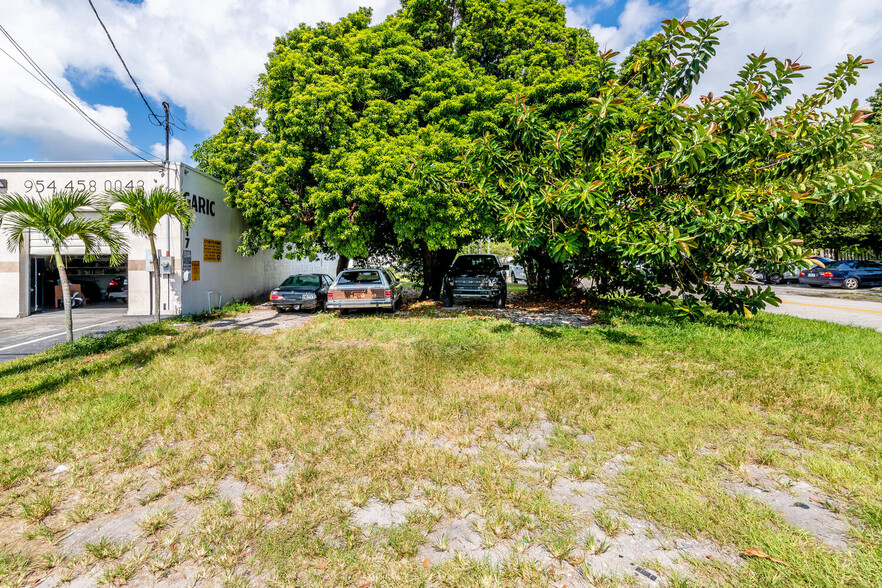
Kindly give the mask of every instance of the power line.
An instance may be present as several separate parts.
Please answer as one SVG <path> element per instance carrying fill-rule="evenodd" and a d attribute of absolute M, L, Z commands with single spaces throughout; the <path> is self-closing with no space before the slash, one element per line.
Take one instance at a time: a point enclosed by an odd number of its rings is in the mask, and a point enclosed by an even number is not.
<path fill-rule="evenodd" d="M 0 53 L 4 54 L 12 61 L 35 80 L 53 93 L 58 95 L 58 92 L 16 59 L 4 49 L 0 46 Z M 111 134 L 115 138 L 148 155 L 153 156 L 153 154 L 122 137 L 114 133 L 105 127 L 102 127 L 99 132 Z M 102 126 L 84 112 L 80 110 L 80 114 L 88 119 L 92 126 Z M 66 102 L 66 96 L 59 96 Z"/>
<path fill-rule="evenodd" d="M 153 110 L 143 94 L 141 90 L 123 58 L 116 46 L 107 28 L 100 17 L 92 1 L 93 0 L 88 0 L 88 2 L 97 19 L 104 31 L 125 70 L 150 113 L 157 122 L 153 123 L 160 127 L 159 118 Z"/>
<path fill-rule="evenodd" d="M 70 106 L 92 126 L 113 143 L 130 154 L 144 161 L 160 167 L 156 162 L 145 158 L 125 145 L 127 143 L 136 149 L 148 154 L 153 154 L 120 137 L 93 119 L 49 77 L 30 56 L 15 40 L 1 24 L 0 31 L 33 69 L 38 73 L 39 77 L 24 65 L 16 60 L 4 50 L 0 49 L 5 54 L 15 63 L 44 86 Z"/>

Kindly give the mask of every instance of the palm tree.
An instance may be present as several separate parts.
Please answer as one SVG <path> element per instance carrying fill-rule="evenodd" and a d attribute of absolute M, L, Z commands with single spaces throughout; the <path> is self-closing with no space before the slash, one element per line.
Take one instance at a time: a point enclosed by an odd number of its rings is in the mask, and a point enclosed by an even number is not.
<path fill-rule="evenodd" d="M 125 239 L 121 232 L 114 228 L 103 218 L 90 218 L 82 215 L 82 209 L 89 208 L 100 210 L 102 200 L 92 193 L 84 191 L 62 191 L 49 198 L 34 199 L 14 193 L 0 196 L 0 219 L 7 238 L 7 246 L 12 252 L 23 246 L 26 235 L 31 231 L 42 234 L 52 245 L 61 283 L 66 324 L 67 342 L 73 341 L 73 330 L 70 291 L 70 285 L 62 252 L 74 239 L 80 240 L 85 247 L 84 259 L 88 261 L 97 258 L 101 253 L 101 247 L 105 245 L 111 250 L 111 263 L 118 263 L 126 254 Z"/>
<path fill-rule="evenodd" d="M 134 234 L 149 238 L 154 270 L 153 274 L 155 295 L 153 312 L 156 322 L 160 323 L 160 296 L 161 278 L 159 268 L 159 258 L 155 242 L 156 227 L 164 216 L 168 216 L 179 221 L 185 232 L 191 227 L 194 217 L 189 201 L 177 191 L 160 187 L 156 187 L 148 192 L 142 188 L 123 190 L 112 190 L 107 192 L 104 202 L 108 222 L 112 224 L 122 223 Z"/>

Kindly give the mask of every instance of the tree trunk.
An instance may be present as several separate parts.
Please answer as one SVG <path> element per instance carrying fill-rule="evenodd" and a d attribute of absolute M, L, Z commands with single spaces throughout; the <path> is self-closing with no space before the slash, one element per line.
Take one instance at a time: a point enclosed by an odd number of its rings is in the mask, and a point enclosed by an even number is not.
<path fill-rule="evenodd" d="M 67 342 L 73 342 L 72 308 L 70 294 L 70 286 L 64 263 L 59 250 L 55 248 L 55 256 L 62 288 L 63 306 L 65 315 L 66 333 Z"/>
<path fill-rule="evenodd" d="M 421 242 L 420 245 L 423 261 L 423 289 L 419 298 L 421 300 L 439 300 L 441 296 L 444 276 L 457 254 L 457 250 L 453 249 L 443 249 L 434 251 L 430 251 L 426 243 Z"/>
<path fill-rule="evenodd" d="M 159 261 L 159 257 L 156 248 L 154 235 L 150 234 L 149 238 L 153 263 L 153 278 L 154 288 L 153 311 L 154 319 L 157 324 L 161 322 L 161 302 L 160 298 L 161 280 Z"/>
<path fill-rule="evenodd" d="M 347 256 L 339 255 L 337 263 L 336 272 L 335 277 L 348 267 L 350 259 Z"/>

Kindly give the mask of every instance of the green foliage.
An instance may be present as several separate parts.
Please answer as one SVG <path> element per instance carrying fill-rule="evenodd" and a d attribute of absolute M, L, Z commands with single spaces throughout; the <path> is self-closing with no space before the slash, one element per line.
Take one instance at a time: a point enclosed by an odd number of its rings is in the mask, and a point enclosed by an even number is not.
<path fill-rule="evenodd" d="M 148 192 L 142 188 L 130 190 L 112 190 L 106 193 L 103 204 L 107 211 L 107 221 L 113 224 L 122 224 L 128 227 L 134 234 L 154 238 L 156 227 L 164 216 L 169 216 L 180 222 L 184 231 L 188 230 L 193 223 L 194 215 L 189 202 L 179 192 L 161 187 L 156 187 Z"/>
<path fill-rule="evenodd" d="M 434 267 L 433 255 L 451 251 L 497 230 L 496 224 L 470 196 L 455 188 L 463 174 L 461 156 L 475 137 L 497 132 L 504 98 L 513 93 L 525 93 L 543 104 L 543 113 L 558 121 L 566 119 L 598 89 L 596 44 L 586 30 L 566 28 L 564 8 L 557 0 L 407 0 L 396 14 L 377 26 L 370 26 L 371 10 L 362 9 L 333 24 L 303 25 L 277 39 L 249 105 L 234 108 L 221 131 L 197 147 L 193 155 L 202 169 L 224 180 L 232 205 L 242 212 L 249 226 L 243 236 L 243 252 L 273 249 L 278 256 L 301 257 L 323 252 L 356 258 L 388 254 Z M 438 281 L 428 268 L 426 283 Z"/>
<path fill-rule="evenodd" d="M 545 257 L 571 276 L 590 275 L 599 294 L 626 291 L 655 301 L 666 300 L 680 307 L 684 316 L 698 317 L 697 299 L 725 312 L 748 315 L 776 300 L 771 290 L 731 288 L 747 266 L 793 267 L 808 263 L 796 235 L 800 219 L 826 207 L 855 202 L 882 194 L 882 178 L 868 165 L 850 169 L 847 164 L 867 138 L 866 114 L 854 103 L 829 111 L 824 108 L 841 97 L 871 61 L 850 55 L 822 80 L 813 94 L 802 97 L 776 117 L 767 115 L 789 95 L 789 86 L 807 67 L 788 60 L 782 61 L 763 54 L 751 56 L 723 96 L 703 95 L 694 106 L 686 100 L 716 50 L 718 32 L 727 24 L 716 18 L 694 21 L 664 21 L 661 34 L 635 48 L 618 72 L 597 92 L 583 116 L 575 123 L 561 124 L 521 98 L 511 101 L 502 130 L 476 141 L 466 158 L 471 166 L 471 194 L 502 220 L 510 241 L 537 258 Z"/>
<path fill-rule="evenodd" d="M 176 191 L 156 186 L 149 192 L 142 188 L 126 190 L 110 190 L 103 199 L 102 205 L 108 224 L 125 224 L 134 234 L 143 236 L 149 239 L 154 271 L 152 276 L 154 292 L 160 292 L 159 255 L 155 244 L 156 228 L 162 218 L 167 216 L 178 221 L 184 231 L 188 231 L 194 220 L 194 214 L 187 199 Z M 153 311 L 155 322 L 160 323 L 161 302 L 159 296 L 153 296 Z"/>
<path fill-rule="evenodd" d="M 0 195 L 0 224 L 7 237 L 7 247 L 12 251 L 20 249 L 32 231 L 41 235 L 52 245 L 62 287 L 67 341 L 73 341 L 72 313 L 69 284 L 62 252 L 74 240 L 81 241 L 85 249 L 84 259 L 91 260 L 99 256 L 103 245 L 109 247 L 111 264 L 117 264 L 126 255 L 126 243 L 122 233 L 112 226 L 105 214 L 101 214 L 96 218 L 84 213 L 84 209 L 103 210 L 101 198 L 86 191 L 61 191 L 46 199 L 41 198 L 35 199 L 18 194 Z"/>
<path fill-rule="evenodd" d="M 882 197 L 875 194 L 869 194 L 864 199 L 841 202 L 836 206 L 823 209 L 816 214 L 805 219 L 801 226 L 802 236 L 807 246 L 845 251 L 882 253 Z M 882 118 L 877 113 L 882 111 L 882 83 L 874 94 L 868 101 L 875 114 L 867 118 L 867 139 L 853 155 L 852 168 L 859 169 L 866 163 L 872 164 L 873 169 L 882 169 Z"/>
<path fill-rule="evenodd" d="M 47 199 L 34 199 L 17 194 L 0 195 L 0 220 L 7 237 L 7 246 L 12 252 L 23 246 L 25 239 L 31 230 L 40 233 L 58 251 L 63 250 L 71 240 L 78 239 L 85 245 L 85 260 L 94 259 L 99 255 L 103 246 L 108 246 L 112 254 L 112 263 L 118 263 L 126 253 L 125 240 L 121 233 L 112 227 L 105 217 L 91 218 L 83 213 L 83 209 L 98 209 L 102 206 L 100 198 L 86 191 L 62 191 Z"/>

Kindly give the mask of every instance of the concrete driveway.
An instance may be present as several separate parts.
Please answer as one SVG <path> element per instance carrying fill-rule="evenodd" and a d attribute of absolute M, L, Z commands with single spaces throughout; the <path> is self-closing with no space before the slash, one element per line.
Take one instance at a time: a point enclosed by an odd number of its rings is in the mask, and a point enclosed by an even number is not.
<path fill-rule="evenodd" d="M 65 320 L 63 311 L 53 309 L 24 318 L 0 319 L 0 362 L 8 361 L 40 352 L 65 341 Z M 116 304 L 98 304 L 73 309 L 73 323 L 75 339 L 87 334 L 100 334 L 109 332 L 119 328 L 129 328 L 151 322 L 152 316 L 127 316 L 127 307 Z"/>

